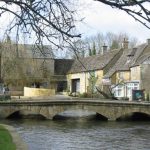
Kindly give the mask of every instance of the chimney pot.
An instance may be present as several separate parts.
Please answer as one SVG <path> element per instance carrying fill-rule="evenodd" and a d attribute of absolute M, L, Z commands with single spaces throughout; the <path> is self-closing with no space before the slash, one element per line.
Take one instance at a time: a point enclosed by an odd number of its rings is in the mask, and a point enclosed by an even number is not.
<path fill-rule="evenodd" d="M 102 51 L 102 55 L 103 54 L 107 52 L 107 46 L 104 44 L 106 43 L 104 43 Z"/>
<path fill-rule="evenodd" d="M 128 42 L 129 44 L 128 39 L 127 41 L 124 37 L 123 46 L 124 49 L 128 49 Z"/>
<path fill-rule="evenodd" d="M 147 39 L 147 43 L 150 47 L 150 39 Z"/>

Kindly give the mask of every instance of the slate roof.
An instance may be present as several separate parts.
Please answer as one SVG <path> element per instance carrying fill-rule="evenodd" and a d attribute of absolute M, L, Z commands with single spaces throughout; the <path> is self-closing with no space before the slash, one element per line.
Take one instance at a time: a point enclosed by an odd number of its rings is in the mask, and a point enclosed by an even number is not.
<path fill-rule="evenodd" d="M 131 67 L 138 65 L 137 59 L 138 61 L 138 59 L 141 55 L 146 47 L 146 44 L 143 44 L 133 49 L 124 49 L 124 51 L 122 55 L 110 70 L 105 74 L 104 78 L 106 78 L 110 77 L 117 71 L 128 71 L 130 70 L 130 66 Z"/>
<path fill-rule="evenodd" d="M 44 45 L 43 49 L 38 49 L 35 45 L 29 44 L 18 44 L 18 47 L 19 57 L 32 58 L 44 58 L 42 59 L 46 58 L 50 58 L 53 59 L 54 56 L 53 55 L 52 49 L 50 45 Z M 16 47 L 15 43 L 14 46 Z"/>
<path fill-rule="evenodd" d="M 73 59 L 55 59 L 54 62 L 55 63 L 54 66 L 54 74 L 57 75 L 66 75 L 67 73 L 71 68 L 74 61 Z"/>
<path fill-rule="evenodd" d="M 143 55 L 143 53 L 145 50 L 147 46 L 147 44 L 143 44 L 139 46 L 138 46 L 135 54 L 133 58 L 132 59 L 130 66 L 131 67 L 139 65 L 138 59 Z"/>
<path fill-rule="evenodd" d="M 131 67 L 139 65 L 149 58 L 150 56 L 150 46 L 146 45 L 143 51 L 135 62 L 135 63 L 131 65 Z"/>
<path fill-rule="evenodd" d="M 108 52 L 103 55 L 96 55 L 83 58 L 78 59 L 80 60 L 75 60 L 73 64 L 72 65 L 71 70 L 70 68 L 69 73 L 77 73 L 89 71 L 96 70 L 100 70 L 104 68 L 112 59 L 120 50 L 116 49 L 117 50 L 113 50 Z"/>

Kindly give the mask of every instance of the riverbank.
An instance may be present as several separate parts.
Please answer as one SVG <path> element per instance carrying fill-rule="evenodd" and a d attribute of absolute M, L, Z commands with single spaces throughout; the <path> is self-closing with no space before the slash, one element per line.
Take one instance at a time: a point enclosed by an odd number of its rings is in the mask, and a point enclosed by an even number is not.
<path fill-rule="evenodd" d="M 11 134 L 9 132 L 4 126 L 0 125 L 0 149 L 3 150 L 16 150 L 16 146 L 13 142 L 13 140 Z"/>
<path fill-rule="evenodd" d="M 28 150 L 28 147 L 27 146 L 20 137 L 20 136 L 13 127 L 8 125 L 0 124 L 0 126 L 4 127 L 7 131 L 8 129 L 8 131 L 10 134 L 12 138 L 12 144 L 10 141 L 9 145 L 10 143 L 10 148 L 6 149 L 5 147 L 5 150 Z M 7 142 L 6 145 L 8 145 Z"/>

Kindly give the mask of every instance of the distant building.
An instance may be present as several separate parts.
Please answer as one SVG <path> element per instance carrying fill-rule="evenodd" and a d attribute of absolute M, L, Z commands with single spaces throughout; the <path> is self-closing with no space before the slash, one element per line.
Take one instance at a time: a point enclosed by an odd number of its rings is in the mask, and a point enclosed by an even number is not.
<path fill-rule="evenodd" d="M 148 44 L 143 44 L 132 49 L 124 49 L 124 51 L 122 55 L 114 65 L 107 73 L 104 77 L 104 78 L 108 78 L 111 80 L 112 86 L 112 90 L 114 93 L 115 97 L 122 98 L 122 97 L 126 97 L 131 98 L 132 96 L 132 90 L 145 89 L 145 91 L 149 93 L 150 92 L 150 88 L 149 83 L 150 85 L 149 74 L 149 68 L 150 66 L 148 62 L 149 62 L 150 52 L 150 44 L 149 39 L 147 43 Z"/>
<path fill-rule="evenodd" d="M 147 43 L 136 47 L 132 49 L 128 48 L 128 41 L 124 41 L 123 48 L 109 51 L 108 52 L 106 44 L 103 48 L 103 54 L 96 55 L 83 58 L 75 59 L 53 59 L 53 55 L 51 52 L 51 47 L 47 46 L 44 46 L 43 54 L 37 51 L 34 52 L 31 45 L 18 45 L 17 50 L 14 45 L 10 44 L 5 44 L 4 49 L 1 53 L 0 66 L 1 82 L 2 82 L 9 86 L 11 91 L 19 91 L 21 95 L 24 86 L 31 87 L 52 89 L 56 92 L 81 93 L 85 93 L 96 92 L 96 88 L 108 94 L 112 94 L 116 97 L 120 98 L 125 97 L 131 98 L 133 89 L 145 89 L 146 94 L 150 92 L 150 40 L 147 40 Z M 14 96 L 15 95 L 19 94 L 14 92 Z M 112 93 L 110 93 L 110 86 Z M 45 54 L 48 53 L 48 55 Z"/>
<path fill-rule="evenodd" d="M 68 88 L 68 89 L 71 93 L 75 92 L 82 93 L 86 93 L 90 92 L 91 88 L 93 88 L 96 86 L 99 88 L 103 89 L 102 82 L 103 77 L 107 71 L 108 70 L 109 70 L 121 55 L 122 51 L 121 49 L 117 50 L 114 50 L 106 53 L 102 55 L 91 56 L 84 58 L 78 59 L 80 60 L 75 60 L 67 74 Z M 95 81 L 92 81 L 95 83 L 90 83 L 95 77 Z M 95 84 L 94 87 L 90 87 L 90 86 L 94 86 L 91 84 Z M 92 89 L 93 90 L 95 89 Z"/>

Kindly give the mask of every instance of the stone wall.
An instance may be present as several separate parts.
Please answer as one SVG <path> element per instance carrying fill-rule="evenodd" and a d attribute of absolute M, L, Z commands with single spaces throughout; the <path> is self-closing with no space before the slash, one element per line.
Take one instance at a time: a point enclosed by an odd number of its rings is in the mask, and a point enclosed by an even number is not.
<path fill-rule="evenodd" d="M 72 110 L 84 110 L 88 111 L 95 112 L 104 116 L 110 120 L 115 120 L 123 116 L 137 112 L 144 114 L 150 115 L 150 104 L 146 102 L 147 103 L 141 102 L 142 103 L 136 102 L 119 102 L 114 101 L 104 100 L 103 101 L 99 99 L 97 100 L 91 99 L 84 100 L 80 99 L 70 100 L 71 99 L 63 101 L 64 100 L 49 101 L 49 100 L 43 102 L 39 100 L 35 101 L 21 101 L 23 102 L 18 101 L 6 102 L 1 102 L 0 109 L 0 118 L 6 118 L 10 116 L 12 114 L 19 111 L 19 112 L 24 113 L 24 115 L 30 114 L 33 115 L 37 114 L 41 115 L 45 118 L 49 119 L 53 119 L 54 116 L 62 112 Z"/>
<path fill-rule="evenodd" d="M 130 81 L 130 71 L 118 71 L 116 75 L 116 83 L 125 82 Z"/>
<path fill-rule="evenodd" d="M 80 93 L 83 93 L 87 91 L 87 89 L 86 89 L 88 85 L 87 77 L 87 73 L 83 73 L 85 72 L 81 73 L 77 73 L 68 75 L 69 85 L 69 89 L 71 93 L 72 89 L 72 80 L 75 79 L 80 79 Z"/>
<path fill-rule="evenodd" d="M 129 70 L 131 70 L 131 81 L 136 80 L 138 80 L 139 81 L 141 77 L 140 76 L 140 66 L 136 66 L 134 67 L 133 67 Z"/>
<path fill-rule="evenodd" d="M 145 89 L 145 92 L 150 94 L 150 64 L 142 64 L 141 67 L 141 89 Z"/>
<path fill-rule="evenodd" d="M 80 79 L 80 93 L 88 92 L 89 80 L 90 76 L 89 72 L 83 72 L 81 73 L 68 74 L 67 76 L 68 84 L 68 88 L 70 91 L 71 93 L 72 89 L 72 87 L 71 83 L 72 85 L 72 80 L 75 79 Z M 103 74 L 103 70 L 96 70 L 95 73 L 95 77 L 97 77 L 97 81 L 96 83 L 97 87 L 100 83 L 101 85 Z"/>
<path fill-rule="evenodd" d="M 55 95 L 55 89 L 49 89 L 35 88 L 24 87 L 24 96 L 32 97 L 37 96 L 48 96 Z"/>

